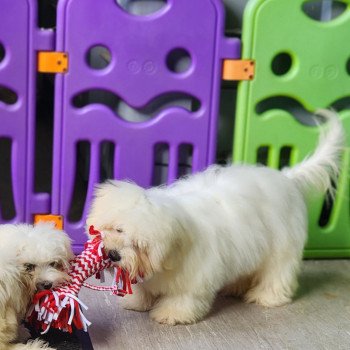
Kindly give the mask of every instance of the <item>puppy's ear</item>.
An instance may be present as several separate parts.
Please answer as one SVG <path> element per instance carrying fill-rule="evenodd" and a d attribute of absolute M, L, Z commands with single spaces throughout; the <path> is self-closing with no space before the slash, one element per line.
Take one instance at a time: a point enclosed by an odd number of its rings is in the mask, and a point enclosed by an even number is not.
<path fill-rule="evenodd" d="M 151 245 L 151 256 L 155 258 L 160 265 L 162 270 L 172 270 L 176 268 L 183 263 L 184 258 L 187 250 L 191 249 L 192 242 L 189 236 L 186 232 L 181 223 L 175 216 L 170 216 L 166 222 L 168 223 L 161 227 L 157 236 L 159 240 L 156 240 L 155 245 Z M 163 215 L 163 219 L 167 218 Z"/>
<path fill-rule="evenodd" d="M 154 272 L 160 272 L 166 270 L 172 270 L 176 268 L 180 262 L 181 253 L 179 248 L 177 244 L 164 244 L 161 242 L 152 242 L 154 243 L 145 246 L 139 249 L 142 260 L 147 262 L 148 266 L 145 269 Z M 145 264 L 145 262 L 142 263 Z"/>
<path fill-rule="evenodd" d="M 153 275 L 154 271 L 154 267 L 151 262 L 150 257 L 150 250 L 147 243 L 146 243 L 142 241 L 138 241 L 134 240 L 132 243 L 138 258 L 138 269 L 137 273 L 141 275 L 141 277 L 144 277 Z"/>
<path fill-rule="evenodd" d="M 17 267 L 16 251 L 15 248 L 10 245 L 7 245 L 9 246 L 1 247 L 0 252 L 0 281 L 2 281 L 6 284 L 6 280 L 10 278 L 9 277 L 13 275 L 14 280 L 16 278 L 16 274 L 18 274 Z M 1 290 L 1 285 L 0 288 Z"/>
<path fill-rule="evenodd" d="M 181 251 L 181 247 L 179 243 L 180 242 L 175 242 L 171 251 L 170 249 L 168 253 L 164 258 L 162 266 L 164 270 L 172 270 L 176 268 L 181 262 L 181 255 L 182 257 Z"/>

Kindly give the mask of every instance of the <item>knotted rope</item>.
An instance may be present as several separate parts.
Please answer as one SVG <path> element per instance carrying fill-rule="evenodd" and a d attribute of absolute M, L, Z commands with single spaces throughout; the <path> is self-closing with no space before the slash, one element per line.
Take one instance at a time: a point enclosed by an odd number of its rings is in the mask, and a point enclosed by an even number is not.
<path fill-rule="evenodd" d="M 72 324 L 78 329 L 83 329 L 87 332 L 87 327 L 91 325 L 84 315 L 82 309 L 89 309 L 77 296 L 82 286 L 99 291 L 110 291 L 113 295 L 124 296 L 132 293 L 131 283 L 128 272 L 119 267 L 115 267 L 115 273 L 113 285 L 109 287 L 103 286 L 94 286 L 84 281 L 95 274 L 98 279 L 102 271 L 112 266 L 112 262 L 105 253 L 100 231 L 95 230 L 92 225 L 88 231 L 93 238 L 86 242 L 83 252 L 70 262 L 70 267 L 69 274 L 71 281 L 53 289 L 40 291 L 35 294 L 32 304 L 28 312 L 27 320 L 37 328 L 43 330 L 42 334 L 47 333 L 51 327 L 65 331 L 72 332 Z"/>

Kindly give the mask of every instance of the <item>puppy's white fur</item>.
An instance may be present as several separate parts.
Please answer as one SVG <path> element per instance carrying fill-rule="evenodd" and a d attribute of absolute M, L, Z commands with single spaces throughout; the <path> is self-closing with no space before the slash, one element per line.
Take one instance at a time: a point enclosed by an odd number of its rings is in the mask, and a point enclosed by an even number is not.
<path fill-rule="evenodd" d="M 117 251 L 122 259 L 117 263 L 130 271 L 132 276 L 144 275 L 144 282 L 136 285 L 134 294 L 124 298 L 126 308 L 142 311 L 150 310 L 151 318 L 161 323 L 173 324 L 180 323 L 192 323 L 201 319 L 207 314 L 217 293 L 221 290 L 227 294 L 242 294 L 247 302 L 254 302 L 264 306 L 279 306 L 290 302 L 297 285 L 297 278 L 307 233 L 307 212 L 305 197 L 309 191 L 326 192 L 331 186 L 331 181 L 337 178 L 339 159 L 343 145 L 344 133 L 337 116 L 332 111 L 322 111 L 318 113 L 328 120 L 328 131 L 321 138 L 317 149 L 313 155 L 295 167 L 279 171 L 264 167 L 247 166 L 211 167 L 203 172 L 178 181 L 170 186 L 145 190 L 132 183 L 117 181 L 111 181 L 97 187 L 87 223 L 104 232 L 104 241 L 107 251 Z"/>
<path fill-rule="evenodd" d="M 66 272 L 69 266 L 69 260 L 73 257 L 68 236 L 62 231 L 55 230 L 53 224 L 41 223 L 35 226 L 25 224 L 11 225 L 13 224 L 0 225 L 0 349 L 9 350 L 26 350 L 49 349 L 43 342 L 37 340 L 26 344 L 13 344 L 24 337 L 19 326 L 24 317 L 29 304 L 36 290 L 43 288 L 44 284 L 52 284 L 53 287 L 65 281 L 69 278 Z"/>

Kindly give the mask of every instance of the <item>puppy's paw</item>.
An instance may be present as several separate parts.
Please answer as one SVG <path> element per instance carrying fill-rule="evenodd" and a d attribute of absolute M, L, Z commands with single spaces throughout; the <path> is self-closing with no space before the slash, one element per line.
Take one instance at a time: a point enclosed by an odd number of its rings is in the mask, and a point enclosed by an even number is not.
<path fill-rule="evenodd" d="M 267 290 L 261 290 L 251 289 L 253 290 L 248 291 L 244 298 L 247 303 L 255 303 L 262 306 L 267 307 L 277 307 L 285 305 L 291 302 L 292 300 L 291 298 L 287 296 L 282 294 L 278 294 L 266 291 Z"/>
<path fill-rule="evenodd" d="M 122 307 L 127 310 L 131 310 L 143 312 L 148 311 L 150 310 L 151 306 L 147 301 L 135 295 L 127 295 L 122 299 L 121 303 Z"/>
<path fill-rule="evenodd" d="M 215 294 L 210 294 L 206 293 L 201 295 L 195 294 L 184 294 L 168 296 L 164 296 L 160 299 L 158 301 L 155 306 L 150 312 L 150 318 L 155 321 L 162 324 L 176 325 L 177 324 L 192 324 L 202 319 L 209 311 L 213 301 Z"/>
<path fill-rule="evenodd" d="M 154 321 L 155 321 L 161 324 L 175 325 L 178 324 L 192 324 L 196 322 L 197 320 L 196 316 L 193 314 L 176 309 L 170 309 L 158 308 L 150 311 L 150 318 Z"/>
<path fill-rule="evenodd" d="M 190 324 L 194 323 L 201 318 L 192 311 L 192 310 L 176 306 L 172 306 L 166 303 L 161 304 L 163 305 L 159 305 L 150 311 L 150 318 L 155 321 L 161 324 L 175 325 L 178 324 Z"/>
<path fill-rule="evenodd" d="M 122 300 L 122 306 L 124 309 L 138 311 L 142 312 L 147 311 L 149 311 L 153 305 L 154 301 L 154 297 L 148 293 L 142 288 L 136 285 L 133 291 L 133 294 L 126 295 Z"/>

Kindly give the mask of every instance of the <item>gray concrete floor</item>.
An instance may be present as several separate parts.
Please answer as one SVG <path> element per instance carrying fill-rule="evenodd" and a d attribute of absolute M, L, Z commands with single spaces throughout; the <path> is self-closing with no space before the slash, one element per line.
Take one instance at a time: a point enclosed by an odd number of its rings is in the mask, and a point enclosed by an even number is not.
<path fill-rule="evenodd" d="M 212 311 L 206 319 L 194 325 L 184 326 L 169 326 L 159 325 L 149 320 L 147 313 L 141 313 L 123 310 L 120 306 L 119 299 L 106 293 L 83 290 L 80 297 L 90 306 L 86 314 L 89 320 L 93 322 L 89 332 L 96 350 L 123 349 L 232 349 L 288 349 L 325 350 L 350 349 L 350 260 L 320 260 L 318 261 L 305 261 L 300 278 L 300 287 L 293 303 L 287 306 L 274 309 L 268 309 L 254 305 L 247 305 L 237 299 L 218 297 Z"/>

